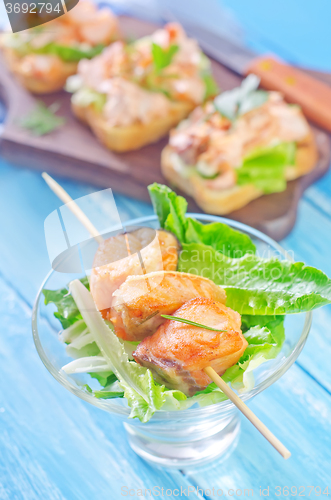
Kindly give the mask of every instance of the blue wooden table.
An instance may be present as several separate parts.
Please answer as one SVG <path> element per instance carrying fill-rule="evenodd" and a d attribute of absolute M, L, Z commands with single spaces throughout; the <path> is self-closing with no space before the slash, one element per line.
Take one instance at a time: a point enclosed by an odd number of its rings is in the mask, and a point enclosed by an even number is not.
<path fill-rule="evenodd" d="M 198 498 L 192 487 L 200 487 L 206 497 L 221 488 L 227 496 L 249 496 L 244 490 L 253 489 L 255 498 L 261 496 L 260 487 L 271 498 L 278 498 L 279 487 L 294 486 L 292 498 L 299 498 L 300 486 L 321 486 L 323 492 L 328 485 L 331 497 L 331 307 L 326 307 L 314 313 L 313 327 L 305 349 L 296 363 L 279 381 L 251 402 L 251 408 L 292 452 L 292 458 L 286 462 L 272 449 L 248 422 L 243 421 L 239 445 L 229 458 L 204 469 L 166 472 L 152 468 L 134 454 L 129 447 L 120 421 L 78 399 L 57 383 L 42 365 L 33 344 L 30 322 L 33 301 L 42 280 L 50 267 L 44 237 L 43 224 L 47 215 L 60 205 L 38 173 L 15 168 L 0 159 L 0 466 L 0 500 L 104 500 L 122 498 L 132 487 L 131 496 L 136 497 L 141 489 L 156 487 L 154 497 L 169 498 L 183 497 Z M 331 71 L 329 22 L 331 10 L 324 0 L 293 2 L 282 0 L 273 3 L 256 0 L 224 0 L 223 5 L 234 10 L 225 14 L 240 31 L 240 22 L 245 30 L 247 42 L 259 50 L 273 50 L 292 61 Z M 322 269 L 331 277 L 331 172 L 307 191 L 299 206 L 298 220 L 293 231 L 282 243 L 287 249 L 293 250 L 295 258 Z M 123 221 L 153 212 L 151 206 L 116 194 L 116 200 Z M 95 187 L 58 179 L 74 199 L 94 191 Z M 204 3 L 204 22 L 208 22 L 207 2 L 190 1 L 191 9 L 198 11 Z M 319 490 L 314 490 L 309 497 L 314 498 Z M 308 497 L 308 488 L 300 495 Z M 220 16 L 219 7 L 212 6 Z"/>

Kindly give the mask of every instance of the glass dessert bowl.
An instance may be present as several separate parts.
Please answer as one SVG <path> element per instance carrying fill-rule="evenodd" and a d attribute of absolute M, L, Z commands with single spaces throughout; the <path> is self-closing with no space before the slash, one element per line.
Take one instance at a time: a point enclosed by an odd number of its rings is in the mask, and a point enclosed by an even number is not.
<path fill-rule="evenodd" d="M 75 278 L 82 278 L 83 275 L 56 272 L 52 270 L 45 279 L 35 301 L 32 317 L 32 328 L 34 341 L 40 358 L 53 377 L 68 390 L 80 398 L 108 412 L 118 415 L 123 421 L 131 447 L 137 454 L 154 465 L 169 468 L 196 467 L 225 454 L 236 444 L 240 428 L 239 411 L 229 400 L 203 407 L 194 406 L 186 410 L 172 411 L 158 410 L 147 424 L 135 419 L 129 419 L 130 410 L 125 399 L 99 399 L 85 389 L 86 384 L 97 387 L 98 382 L 85 373 L 69 375 L 60 369 L 72 360 L 66 352 L 64 344 L 59 341 L 58 336 L 62 326 L 53 315 L 54 309 L 51 305 L 45 306 L 42 292 L 44 288 L 55 290 L 65 286 Z M 312 319 L 312 312 L 287 315 L 285 321 L 285 341 L 277 357 L 262 364 L 254 370 L 255 385 L 252 389 L 241 394 L 241 398 L 246 402 L 278 380 L 292 365 L 300 353 L 308 336 Z M 256 246 L 259 255 L 265 257 L 276 257 L 281 260 L 290 258 L 288 254 L 273 240 L 259 231 L 238 222 L 215 216 L 196 214 L 187 214 L 203 223 L 222 222 L 248 235 Z M 133 220 L 127 224 L 132 227 L 147 226 L 157 229 L 159 225 L 156 215 Z"/>

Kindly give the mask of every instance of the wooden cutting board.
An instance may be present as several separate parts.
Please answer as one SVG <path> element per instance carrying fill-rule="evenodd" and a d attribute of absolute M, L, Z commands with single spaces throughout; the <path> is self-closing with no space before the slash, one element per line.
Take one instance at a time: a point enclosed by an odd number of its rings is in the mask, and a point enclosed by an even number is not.
<path fill-rule="evenodd" d="M 167 142 L 167 138 L 134 152 L 116 154 L 109 151 L 100 144 L 87 127 L 83 125 L 74 118 L 70 110 L 70 95 L 63 91 L 51 95 L 36 98 L 27 92 L 8 71 L 0 55 L 0 96 L 5 102 L 8 112 L 1 136 L 0 151 L 1 155 L 13 164 L 75 179 L 102 187 L 106 187 L 130 196 L 149 201 L 149 196 L 146 187 L 153 182 L 167 183 L 160 172 L 160 152 Z M 227 216 L 257 228 L 277 240 L 281 239 L 289 233 L 295 222 L 298 202 L 305 189 L 326 172 L 330 164 L 330 140 L 327 133 L 314 127 L 319 153 L 319 160 L 314 171 L 304 177 L 288 183 L 288 189 L 284 192 L 264 196 L 252 202 L 247 206 Z M 65 117 L 66 123 L 64 127 L 46 136 L 37 137 L 19 126 L 19 120 L 35 107 L 37 98 L 48 105 L 57 102 L 61 105 L 58 114 Z M 157 26 L 140 20 L 124 16 L 121 19 L 121 27 L 126 36 L 137 38 L 153 32 Z M 214 75 L 221 88 L 225 90 L 235 87 L 240 83 L 240 78 L 217 62 L 212 61 Z M 193 201 L 189 199 L 189 210 L 194 211 L 201 211 Z M 329 82 L 327 75 L 315 72 L 316 76 Z"/>

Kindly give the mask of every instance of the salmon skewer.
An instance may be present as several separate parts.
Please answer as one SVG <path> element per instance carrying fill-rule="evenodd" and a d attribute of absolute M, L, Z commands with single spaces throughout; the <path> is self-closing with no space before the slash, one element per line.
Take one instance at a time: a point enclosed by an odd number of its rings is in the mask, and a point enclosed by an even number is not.
<path fill-rule="evenodd" d="M 166 270 L 173 270 L 177 269 L 178 254 L 180 246 L 176 237 L 169 232 L 161 230 L 156 230 L 146 227 L 134 231 L 109 238 L 103 241 L 96 252 L 90 277 L 90 287 L 92 295 L 98 309 L 106 315 L 113 302 L 113 292 L 119 288 L 128 276 L 143 275 L 150 272 Z"/>
<path fill-rule="evenodd" d="M 113 323 L 117 336 L 129 341 L 139 341 L 154 333 L 161 324 L 166 320 L 160 316 L 164 314 L 172 314 L 187 302 L 194 298 L 204 297 L 225 304 L 226 295 L 223 289 L 215 284 L 209 279 L 182 272 L 161 271 L 140 276 L 129 276 L 119 289 L 114 292 L 112 308 L 108 317 Z"/>
<path fill-rule="evenodd" d="M 168 388 L 181 390 L 188 396 L 193 396 L 196 392 L 205 389 L 212 381 L 202 369 L 210 366 L 221 376 L 228 368 L 238 362 L 248 344 L 241 331 L 241 318 L 239 314 L 221 303 L 208 298 L 195 298 L 186 303 L 175 312 L 174 316 L 182 318 L 220 330 L 219 332 L 212 331 L 172 320 L 168 320 L 159 328 L 155 334 L 144 339 L 139 345 L 133 354 L 134 359 L 140 364 L 150 369 L 158 382 L 165 384 Z"/>
<path fill-rule="evenodd" d="M 187 396 L 193 396 L 197 391 L 205 389 L 212 381 L 216 384 L 280 454 L 286 460 L 292 455 L 289 451 L 258 418 L 226 383 L 220 376 L 230 367 L 237 363 L 244 352 L 248 344 L 241 331 L 241 318 L 239 314 L 221 303 L 205 298 L 197 298 L 189 301 L 175 312 L 175 317 L 193 321 L 201 326 L 188 325 L 174 320 L 168 320 L 159 328 L 155 334 L 144 339 L 133 353 L 134 359 L 140 364 L 150 369 L 156 380 L 164 384 L 169 388 L 182 390 Z M 213 328 L 220 329 L 220 331 L 212 331 L 202 327 L 202 325 Z"/>

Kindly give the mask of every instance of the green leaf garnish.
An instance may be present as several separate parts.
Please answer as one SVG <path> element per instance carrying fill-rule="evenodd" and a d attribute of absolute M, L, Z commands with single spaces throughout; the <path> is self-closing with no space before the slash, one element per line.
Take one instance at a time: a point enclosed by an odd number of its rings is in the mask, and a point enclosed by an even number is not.
<path fill-rule="evenodd" d="M 208 73 L 202 76 L 202 77 L 205 84 L 205 98 L 203 99 L 207 100 L 219 94 L 220 90 L 217 83 L 211 73 Z"/>
<path fill-rule="evenodd" d="M 168 49 L 165 49 L 154 43 L 152 45 L 152 55 L 155 68 L 157 72 L 159 72 L 166 67 L 169 66 L 174 56 L 179 50 L 179 46 L 174 44 L 170 45 Z"/>
<path fill-rule="evenodd" d="M 65 123 L 65 118 L 57 116 L 55 113 L 59 110 L 59 103 L 54 103 L 48 107 L 42 102 L 38 102 L 35 108 L 26 116 L 21 119 L 20 124 L 23 128 L 30 130 L 34 135 L 40 136 L 48 134 L 53 131 L 62 127 Z"/>
<path fill-rule="evenodd" d="M 183 318 L 175 317 L 177 316 L 165 315 L 161 315 L 161 317 L 171 320 L 176 321 L 201 328 L 212 331 L 219 332 L 226 332 L 226 330 L 222 330 L 213 328 L 208 326 L 197 323 Z"/>

